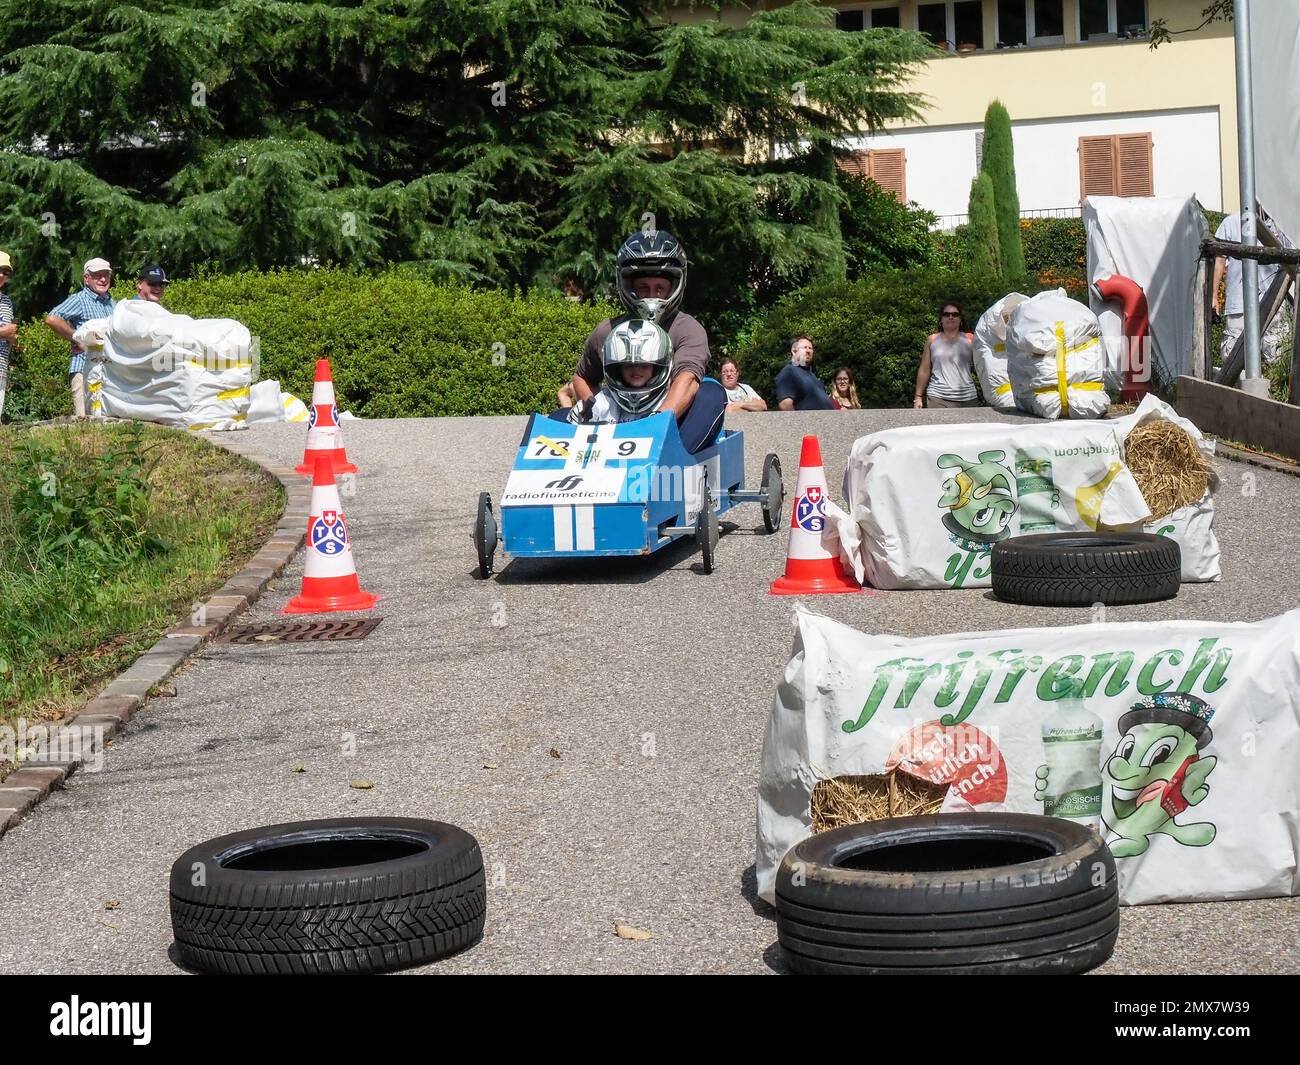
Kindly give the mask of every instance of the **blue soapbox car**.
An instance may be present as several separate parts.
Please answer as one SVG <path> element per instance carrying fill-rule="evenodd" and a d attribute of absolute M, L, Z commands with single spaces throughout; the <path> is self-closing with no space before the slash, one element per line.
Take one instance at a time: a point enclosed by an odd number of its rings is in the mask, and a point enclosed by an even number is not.
<path fill-rule="evenodd" d="M 542 414 L 534 414 L 528 424 L 500 502 L 500 526 L 489 492 L 480 493 L 474 532 L 480 578 L 491 576 L 498 542 L 510 556 L 560 558 L 647 555 L 682 537 L 694 537 L 702 552 L 704 573 L 712 573 L 719 534 L 719 516 L 740 502 L 761 503 L 765 528 L 770 534 L 780 527 L 784 495 L 780 461 L 774 453 L 766 455 L 760 488 L 745 490 L 743 436 L 740 431 L 721 429 L 713 442 L 693 454 L 685 450 L 674 415 L 665 412 L 624 423 L 569 424 Z"/>

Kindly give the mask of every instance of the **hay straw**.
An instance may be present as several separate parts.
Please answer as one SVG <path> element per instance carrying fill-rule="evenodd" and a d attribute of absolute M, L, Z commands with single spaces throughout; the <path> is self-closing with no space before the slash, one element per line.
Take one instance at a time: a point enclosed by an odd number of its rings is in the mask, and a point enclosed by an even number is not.
<path fill-rule="evenodd" d="M 820 780 L 812 791 L 810 810 L 814 833 L 819 833 L 834 828 L 892 817 L 938 813 L 948 785 L 933 784 L 896 770 L 887 774 L 864 776 L 847 775 Z"/>
<path fill-rule="evenodd" d="M 1153 420 L 1134 428 L 1127 436 L 1124 443 L 1124 461 L 1131 471 L 1151 511 L 1153 520 L 1162 518 L 1182 507 L 1200 500 L 1206 494 L 1213 471 L 1190 435 L 1184 429 L 1169 421 Z"/>

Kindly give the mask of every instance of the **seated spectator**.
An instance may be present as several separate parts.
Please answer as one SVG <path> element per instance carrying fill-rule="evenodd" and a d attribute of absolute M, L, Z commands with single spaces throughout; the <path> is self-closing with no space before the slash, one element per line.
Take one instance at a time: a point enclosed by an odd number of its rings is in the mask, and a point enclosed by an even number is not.
<path fill-rule="evenodd" d="M 960 305 L 950 301 L 944 304 L 940 313 L 937 331 L 929 336 L 924 346 L 914 388 L 914 408 L 950 408 L 979 406 L 973 367 L 973 336 L 969 330 Z"/>
<path fill-rule="evenodd" d="M 779 409 L 786 411 L 828 410 L 834 409 L 825 389 L 809 368 L 814 358 L 815 350 L 812 340 L 807 335 L 800 335 L 792 341 L 790 352 L 790 363 L 779 372 L 775 380 L 775 392 Z"/>
<path fill-rule="evenodd" d="M 836 409 L 861 409 L 855 383 L 848 367 L 841 367 L 836 373 L 832 383 L 831 402 Z"/>
<path fill-rule="evenodd" d="M 740 370 L 735 358 L 727 357 L 722 361 L 719 371 L 722 385 L 726 393 L 727 403 L 726 412 L 747 411 L 767 411 L 767 404 L 752 387 L 739 381 Z"/>

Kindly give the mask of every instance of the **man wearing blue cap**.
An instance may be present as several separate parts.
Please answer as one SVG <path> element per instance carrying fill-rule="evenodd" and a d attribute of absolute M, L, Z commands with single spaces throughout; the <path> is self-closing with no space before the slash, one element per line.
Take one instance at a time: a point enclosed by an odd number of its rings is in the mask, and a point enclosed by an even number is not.
<path fill-rule="evenodd" d="M 139 275 L 137 281 L 137 295 L 131 298 L 161 304 L 166 287 L 169 282 L 164 270 L 160 265 L 154 264 L 144 268 Z"/>

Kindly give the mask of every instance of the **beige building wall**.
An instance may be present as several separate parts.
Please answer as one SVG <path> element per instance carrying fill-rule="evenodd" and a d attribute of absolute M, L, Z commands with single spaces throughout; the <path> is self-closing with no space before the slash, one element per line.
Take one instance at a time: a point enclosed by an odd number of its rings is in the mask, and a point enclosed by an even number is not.
<path fill-rule="evenodd" d="M 909 88 L 926 96 L 925 122 L 899 125 L 900 130 L 958 126 L 981 122 L 989 101 L 1000 98 L 1015 121 L 1072 118 L 1094 120 L 1140 113 L 1218 108 L 1218 143 L 1204 148 L 1218 154 L 1223 210 L 1239 210 L 1234 45 L 1231 24 L 1217 23 L 1193 33 L 1182 34 L 1153 52 L 1144 40 L 1079 42 L 1077 0 L 1064 0 L 1065 45 L 994 49 L 940 57 L 928 62 Z M 1165 18 L 1172 30 L 1188 29 L 1200 23 L 1204 0 L 1148 0 L 1148 19 Z M 743 24 L 752 11 L 742 7 L 726 7 L 721 13 L 702 10 L 674 12 L 673 17 L 685 21 L 719 20 L 730 25 Z M 840 9 L 900 6 L 902 27 L 915 28 L 917 0 L 863 2 L 833 2 L 826 6 Z M 996 0 L 984 0 L 984 38 L 987 45 L 996 41 Z M 752 8 L 781 5 L 755 3 Z"/>

